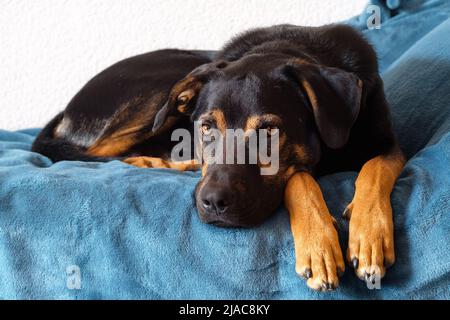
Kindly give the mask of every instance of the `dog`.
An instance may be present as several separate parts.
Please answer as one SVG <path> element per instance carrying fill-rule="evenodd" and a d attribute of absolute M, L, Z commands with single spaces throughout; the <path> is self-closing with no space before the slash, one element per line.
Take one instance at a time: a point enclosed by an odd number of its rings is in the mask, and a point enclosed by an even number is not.
<path fill-rule="evenodd" d="M 329 212 L 316 179 L 320 175 L 346 170 L 359 170 L 354 197 L 343 214 L 349 221 L 349 236 L 347 259 L 360 279 L 367 281 L 383 277 L 386 269 L 395 262 L 393 222 L 390 194 L 404 165 L 405 159 L 395 137 L 374 50 L 360 34 L 349 26 L 335 24 L 319 27 L 303 27 L 291 25 L 280 25 L 250 30 L 233 38 L 218 52 L 164 50 L 148 53 L 119 62 L 102 72 L 87 83 L 68 105 L 64 112 L 58 115 L 44 128 L 35 141 L 32 149 L 56 161 L 66 160 L 103 161 L 118 159 L 135 166 L 147 168 L 170 168 L 178 170 L 201 170 L 202 177 L 195 190 L 196 204 L 201 221 L 224 227 L 250 227 L 260 224 L 284 202 L 289 213 L 296 254 L 296 272 L 307 279 L 307 285 L 314 290 L 323 291 L 336 289 L 345 266 L 334 219 Z M 223 133 L 228 129 L 256 130 L 263 129 L 269 135 L 276 130 L 279 136 L 279 170 L 272 176 L 262 176 L 258 170 L 261 164 L 200 164 L 193 160 L 176 162 L 169 159 L 169 154 L 174 145 L 170 138 L 172 130 L 182 128 L 206 137 L 213 128 Z"/>

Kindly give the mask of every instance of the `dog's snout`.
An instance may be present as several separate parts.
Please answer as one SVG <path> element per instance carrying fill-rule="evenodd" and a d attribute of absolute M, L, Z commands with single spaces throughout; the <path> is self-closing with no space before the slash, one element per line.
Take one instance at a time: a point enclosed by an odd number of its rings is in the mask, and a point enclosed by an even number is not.
<path fill-rule="evenodd" d="M 219 165 L 215 164 L 208 166 L 204 176 L 197 186 L 195 198 L 198 211 L 201 221 L 221 227 L 250 227 L 260 224 L 271 213 L 272 213 L 280 203 L 273 200 L 281 199 L 280 194 L 278 189 L 274 188 L 273 184 L 266 184 L 261 176 L 258 165 L 222 164 Z"/>
<path fill-rule="evenodd" d="M 228 191 L 224 188 L 220 186 L 216 185 L 214 186 L 210 186 L 204 189 L 201 196 L 202 205 L 206 213 L 220 215 L 226 212 L 230 204 L 231 197 Z"/>

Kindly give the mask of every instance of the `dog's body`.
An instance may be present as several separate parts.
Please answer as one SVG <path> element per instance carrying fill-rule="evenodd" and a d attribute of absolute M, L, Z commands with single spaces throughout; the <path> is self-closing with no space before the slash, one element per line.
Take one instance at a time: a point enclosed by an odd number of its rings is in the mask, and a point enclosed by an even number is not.
<path fill-rule="evenodd" d="M 166 157 L 170 152 L 171 146 L 170 137 L 154 137 L 151 133 L 154 117 L 164 103 L 173 85 L 191 71 L 200 65 L 209 62 L 208 52 L 197 52 L 178 50 L 161 50 L 141 55 L 121 61 L 108 68 L 90 80 L 70 102 L 64 112 L 58 115 L 49 123 L 36 140 L 33 147 L 36 151 L 46 155 L 54 161 L 69 160 L 100 161 L 132 154 L 140 154 L 158 157 Z M 91 150 L 105 146 L 110 149 L 96 152 Z M 175 125 L 189 127 L 189 123 L 178 123 Z"/>
<path fill-rule="evenodd" d="M 59 115 L 41 132 L 32 149 L 48 156 L 53 160 L 105 160 L 122 156 L 127 163 L 144 167 L 164 167 L 186 170 L 199 168 L 194 162 L 175 163 L 166 159 L 173 145 L 169 137 L 174 128 L 184 128 L 193 131 L 192 120 L 202 122 L 201 134 L 205 136 L 212 126 L 225 133 L 225 129 L 243 129 L 280 128 L 280 172 L 271 178 L 261 178 L 257 173 L 257 165 L 202 165 L 203 178 L 196 189 L 196 201 L 202 220 L 219 225 L 251 226 L 259 223 L 279 206 L 283 198 L 290 214 L 295 243 L 298 273 L 308 278 L 308 286 L 318 290 L 334 289 L 338 283 L 338 275 L 345 267 L 333 222 L 313 175 L 346 170 L 362 170 L 357 180 L 355 197 L 345 213 L 350 220 L 348 258 L 360 278 L 367 279 L 384 275 L 385 266 L 394 263 L 392 212 L 390 205 L 390 193 L 404 161 L 395 139 L 374 51 L 358 33 L 349 27 L 337 25 L 310 28 L 282 25 L 250 31 L 234 39 L 212 58 L 207 53 L 172 50 L 158 51 L 122 61 L 96 76 L 75 96 L 63 114 Z"/>

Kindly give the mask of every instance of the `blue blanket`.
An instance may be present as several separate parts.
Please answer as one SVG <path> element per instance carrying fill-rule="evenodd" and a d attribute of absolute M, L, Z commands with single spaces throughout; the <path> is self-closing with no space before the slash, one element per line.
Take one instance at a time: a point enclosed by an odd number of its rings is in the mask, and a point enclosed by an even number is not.
<path fill-rule="evenodd" d="M 381 290 L 370 290 L 347 268 L 339 289 L 330 293 L 316 293 L 307 288 L 305 282 L 296 276 L 292 236 L 287 212 L 282 208 L 260 227 L 251 229 L 222 229 L 200 223 L 192 195 L 200 173 L 182 173 L 170 170 L 134 168 L 118 161 L 105 163 L 62 162 L 54 164 L 44 156 L 30 152 L 30 146 L 38 130 L 28 130 L 16 132 L 0 131 L 0 298 L 117 299 L 209 298 L 252 299 L 403 299 L 450 299 L 450 6 L 448 1 L 401 1 L 373 1 L 381 6 L 382 19 L 381 30 L 367 30 L 365 21 L 370 13 L 365 13 L 347 22 L 362 30 L 379 52 L 387 96 L 392 108 L 394 122 L 401 144 L 409 159 L 392 195 L 395 224 L 397 262 L 381 283 Z M 320 178 L 320 184 L 331 212 L 338 220 L 342 248 L 346 251 L 348 223 L 339 216 L 354 193 L 355 172 L 344 172 Z"/>

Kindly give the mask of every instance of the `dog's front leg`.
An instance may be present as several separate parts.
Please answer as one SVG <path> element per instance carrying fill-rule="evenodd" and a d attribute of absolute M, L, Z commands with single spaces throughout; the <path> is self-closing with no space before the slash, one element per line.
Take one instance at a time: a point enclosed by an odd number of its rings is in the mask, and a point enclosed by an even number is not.
<path fill-rule="evenodd" d="M 355 184 L 356 188 L 354 197 L 343 215 L 350 219 L 349 234 L 349 244 L 347 252 L 347 259 L 355 269 L 357 275 L 360 279 L 374 283 L 377 276 L 379 280 L 385 275 L 385 268 L 390 266 L 395 262 L 393 221 L 390 197 L 395 182 L 404 166 L 405 161 L 401 151 L 397 150 L 387 155 L 374 157 L 362 167 Z"/>
<path fill-rule="evenodd" d="M 136 157 L 132 157 L 124 159 L 123 162 L 127 163 L 134 166 L 144 168 L 168 168 L 177 170 L 182 171 L 194 171 L 198 170 L 202 167 L 196 160 L 180 161 L 175 162 L 173 161 L 168 161 L 161 158 L 141 156 Z"/>
<path fill-rule="evenodd" d="M 339 282 L 338 275 L 344 274 L 345 266 L 339 242 L 334 218 L 330 215 L 319 186 L 312 176 L 305 172 L 299 172 L 294 174 L 289 180 L 285 192 L 285 203 L 290 215 L 291 227 L 294 239 L 296 262 L 296 272 L 307 279 L 307 285 L 312 289 L 321 291 L 330 290 L 336 288 Z"/>

